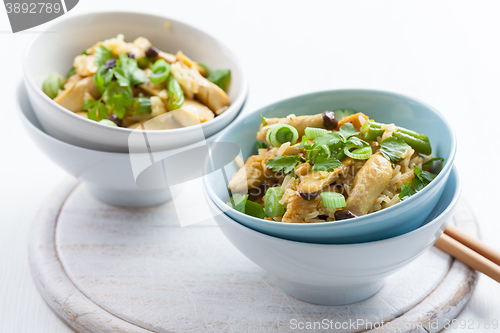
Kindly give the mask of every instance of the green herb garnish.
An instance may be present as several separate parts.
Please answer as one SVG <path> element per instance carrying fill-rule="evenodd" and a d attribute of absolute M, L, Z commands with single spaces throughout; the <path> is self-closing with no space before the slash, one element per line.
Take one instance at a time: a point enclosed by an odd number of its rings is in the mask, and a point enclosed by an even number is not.
<path fill-rule="evenodd" d="M 248 195 L 242 195 L 236 192 L 230 199 L 227 205 L 236 210 L 242 213 L 262 219 L 266 217 L 263 207 L 259 204 L 248 200 Z"/>
<path fill-rule="evenodd" d="M 121 52 L 118 60 L 114 69 L 114 75 L 121 87 L 129 87 L 146 82 L 146 77 L 143 71 L 139 68 L 135 59 L 132 59 Z"/>
<path fill-rule="evenodd" d="M 432 181 L 437 175 L 426 171 L 424 171 L 415 165 L 414 168 L 414 177 L 411 182 L 404 184 L 398 197 L 402 200 L 404 200 L 411 196 L 420 191 Z"/>
<path fill-rule="evenodd" d="M 338 132 L 336 132 L 343 140 L 343 142 L 345 142 L 351 137 L 360 133 L 361 132 L 356 131 L 353 124 L 351 123 L 347 123 L 340 127 Z"/>
<path fill-rule="evenodd" d="M 116 58 L 111 51 L 103 45 L 98 45 L 95 49 L 94 53 L 94 57 L 95 63 L 98 67 L 104 66 L 107 60 L 112 59 L 116 59 Z M 86 51 L 84 51 L 85 53 L 81 53 L 83 54 L 87 54 L 86 53 Z"/>
<path fill-rule="evenodd" d="M 394 163 L 401 161 L 402 159 L 400 155 L 404 153 L 409 147 L 407 143 L 402 139 L 392 136 L 381 141 L 380 146 L 380 151 L 383 156 L 387 159 Z"/>
<path fill-rule="evenodd" d="M 231 77 L 231 72 L 228 68 L 227 70 L 219 70 L 211 71 L 209 75 L 207 76 L 207 80 L 215 84 L 225 91 L 227 91 L 228 88 L 230 83 Z"/>
<path fill-rule="evenodd" d="M 444 159 L 440 157 L 434 157 L 436 158 L 432 158 L 426 162 L 422 164 L 422 168 L 426 168 L 432 166 L 433 162 L 436 161 L 442 161 L 440 162 L 444 161 Z"/>
<path fill-rule="evenodd" d="M 276 158 L 272 159 L 271 159 L 266 163 L 266 167 L 270 169 L 274 172 L 278 172 L 282 170 L 286 174 L 290 173 L 299 162 L 300 158 L 300 156 L 292 155 L 288 156 L 277 156 Z"/>

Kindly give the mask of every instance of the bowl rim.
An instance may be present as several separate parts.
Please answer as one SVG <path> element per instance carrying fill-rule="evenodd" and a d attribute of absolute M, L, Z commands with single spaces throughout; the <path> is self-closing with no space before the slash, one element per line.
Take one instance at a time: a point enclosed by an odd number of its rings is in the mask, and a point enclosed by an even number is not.
<path fill-rule="evenodd" d="M 319 248 L 331 247 L 338 248 L 342 248 L 346 249 L 356 247 L 368 247 L 382 245 L 382 243 L 407 239 L 413 236 L 424 232 L 446 216 L 456 205 L 461 196 L 462 188 L 462 181 L 457 166 L 454 165 L 450 172 L 450 177 L 454 178 L 456 183 L 453 197 L 448 205 L 440 214 L 424 225 L 406 233 L 396 236 L 379 240 L 359 243 L 339 244 L 328 244 L 305 242 L 290 240 L 271 235 L 255 230 L 240 223 L 229 216 L 223 213 L 223 218 L 229 219 L 232 225 L 246 233 L 250 233 L 259 238 L 270 239 L 276 242 L 291 244 L 295 244 L 303 246 Z M 212 204 L 220 210 L 215 203 L 211 200 L 210 204 Z"/>
<path fill-rule="evenodd" d="M 192 29 L 201 34 L 213 39 L 227 53 L 241 73 L 241 82 L 242 86 L 235 99 L 231 103 L 226 111 L 209 121 L 191 126 L 173 129 L 157 130 L 141 130 L 150 135 L 158 135 L 166 133 L 178 134 L 205 128 L 218 119 L 221 120 L 231 116 L 234 112 L 238 112 L 240 108 L 244 103 L 247 97 L 249 88 L 247 77 L 241 62 L 231 48 L 214 36 L 207 33 L 195 25 L 166 16 L 153 14 L 145 11 L 140 11 L 123 10 L 115 11 L 108 10 L 104 11 L 93 11 L 64 18 L 53 23 L 47 27 L 44 31 L 48 31 L 61 25 L 67 24 L 73 20 L 96 15 L 106 15 L 110 16 L 123 15 L 132 15 L 148 17 L 152 17 L 156 19 L 162 19 L 176 25 L 181 25 Z M 78 121 L 83 121 L 89 124 L 97 125 L 117 133 L 126 133 L 131 134 L 135 129 L 120 127 L 109 126 L 80 116 L 56 103 L 45 94 L 40 87 L 36 84 L 34 79 L 27 69 L 30 57 L 30 51 L 33 45 L 44 33 L 40 33 L 30 40 L 24 50 L 22 61 L 23 72 L 25 80 L 41 99 L 42 98 L 60 112 L 66 113 Z"/>
<path fill-rule="evenodd" d="M 105 154 L 106 156 L 110 156 L 123 157 L 133 155 L 145 155 L 146 153 L 115 152 L 104 151 L 91 149 L 71 144 L 53 137 L 37 126 L 27 117 L 22 106 L 17 102 L 16 112 L 23 123 L 27 126 L 34 132 L 42 136 L 48 140 L 56 144 L 69 147 L 72 149 L 79 150 L 83 152 L 97 154 Z M 24 86 L 23 82 L 19 82 L 16 93 L 17 93 L 16 98 L 18 99 L 23 96 L 25 97 L 27 103 L 31 105 L 29 107 L 33 109 L 27 95 L 26 87 Z M 38 119 L 36 115 L 33 110 L 34 117 Z M 190 146 L 185 146 L 184 148 Z"/>
<path fill-rule="evenodd" d="M 442 169 L 435 179 L 422 190 L 413 195 L 407 199 L 387 208 L 362 216 L 351 219 L 318 223 L 286 223 L 287 228 L 322 228 L 333 225 L 342 226 L 347 226 L 351 224 L 363 225 L 371 223 L 371 220 L 382 214 L 387 214 L 387 210 L 401 209 L 411 204 L 426 194 L 449 173 L 453 166 L 456 153 L 456 145 L 457 139 L 454 130 L 440 111 L 428 104 L 418 99 L 398 93 L 383 90 L 365 89 L 353 88 L 355 89 L 337 89 L 317 91 L 290 97 L 259 108 L 246 114 L 244 118 L 241 118 L 233 123 L 221 133 L 217 137 L 215 142 L 222 142 L 221 139 L 228 131 L 234 127 L 241 126 L 245 120 L 250 117 L 259 116 L 262 109 L 271 110 L 278 105 L 287 102 L 292 102 L 304 98 L 311 98 L 317 95 L 321 95 L 335 93 L 348 93 L 371 94 L 381 95 L 393 97 L 419 103 L 437 115 L 450 132 L 452 140 L 451 141 L 450 153 Z M 217 196 L 209 184 L 206 184 L 206 188 L 215 204 L 220 207 L 223 205 L 234 214 L 242 219 L 246 219 L 255 223 L 261 223 L 275 226 L 278 222 L 261 219 L 242 213 L 230 207 Z M 209 183 L 205 177 L 203 182 Z"/>

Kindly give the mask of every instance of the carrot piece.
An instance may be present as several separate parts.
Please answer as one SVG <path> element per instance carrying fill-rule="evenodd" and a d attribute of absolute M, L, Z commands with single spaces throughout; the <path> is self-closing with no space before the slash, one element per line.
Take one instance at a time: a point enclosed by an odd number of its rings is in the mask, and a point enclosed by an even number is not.
<path fill-rule="evenodd" d="M 370 118 L 364 114 L 360 112 L 359 113 L 353 114 L 349 116 L 343 117 L 339 122 L 337 128 L 337 130 L 343 125 L 346 123 L 351 122 L 357 131 L 360 131 L 362 125 L 359 118 L 360 116 L 364 118 L 366 122 Z"/>

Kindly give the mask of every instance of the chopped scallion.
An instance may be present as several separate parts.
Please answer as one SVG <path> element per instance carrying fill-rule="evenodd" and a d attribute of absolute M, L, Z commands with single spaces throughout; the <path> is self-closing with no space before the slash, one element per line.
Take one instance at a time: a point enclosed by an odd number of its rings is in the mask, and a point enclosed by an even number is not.
<path fill-rule="evenodd" d="M 308 139 L 314 139 L 318 137 L 322 136 L 329 133 L 329 131 L 325 129 L 319 128 L 310 127 L 306 127 L 305 130 L 305 134 Z"/>
<path fill-rule="evenodd" d="M 290 142 L 290 144 L 295 144 L 298 139 L 298 134 L 297 130 L 293 127 L 289 125 L 285 124 L 275 124 L 268 130 L 266 139 L 270 145 L 277 147 L 281 146 L 284 142 Z"/>
<path fill-rule="evenodd" d="M 341 208 L 346 206 L 346 202 L 344 197 L 342 194 L 334 192 L 323 192 L 320 194 L 323 206 L 329 208 Z"/>
<path fill-rule="evenodd" d="M 272 218 L 275 217 L 279 217 L 283 215 L 285 210 L 286 206 L 279 203 L 284 194 L 283 188 L 279 187 L 270 187 L 267 191 L 264 197 L 264 209 L 267 216 Z"/>

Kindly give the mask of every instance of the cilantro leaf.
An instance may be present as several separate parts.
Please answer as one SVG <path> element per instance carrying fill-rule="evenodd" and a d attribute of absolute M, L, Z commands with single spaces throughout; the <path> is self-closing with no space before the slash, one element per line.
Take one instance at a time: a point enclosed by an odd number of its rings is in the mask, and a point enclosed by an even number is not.
<path fill-rule="evenodd" d="M 340 127 L 338 132 L 335 132 L 341 137 L 343 142 L 347 142 L 348 139 L 352 136 L 359 134 L 354 127 L 355 126 L 351 123 L 347 123 Z"/>
<path fill-rule="evenodd" d="M 236 193 L 231 197 L 229 202 L 227 202 L 227 205 L 236 210 L 242 213 L 245 213 L 245 208 L 248 197 L 248 193 L 247 195 L 242 195 L 238 193 Z"/>
<path fill-rule="evenodd" d="M 228 88 L 230 83 L 231 77 L 231 71 L 228 69 L 224 70 L 219 70 L 211 71 L 211 73 L 207 76 L 207 80 L 215 84 L 221 88 L 222 90 L 227 91 Z"/>
<path fill-rule="evenodd" d="M 391 136 L 381 141 L 380 146 L 380 151 L 383 156 L 387 159 L 394 163 L 397 163 L 403 159 L 399 156 L 404 153 L 408 147 L 408 146 L 404 140 Z"/>
<path fill-rule="evenodd" d="M 326 171 L 330 172 L 341 165 L 341 161 L 334 157 L 329 157 L 321 155 L 319 155 L 319 154 L 315 156 L 314 163 L 312 170 L 315 171 Z"/>
<path fill-rule="evenodd" d="M 99 68 L 96 72 L 94 76 L 94 83 L 97 88 L 101 94 L 103 94 L 105 90 L 112 80 L 113 76 L 114 69 L 109 69 L 103 66 Z"/>
<path fill-rule="evenodd" d="M 434 157 L 436 158 L 432 158 L 426 162 L 422 164 L 422 168 L 426 168 L 432 166 L 433 162 L 436 161 L 442 161 L 440 162 L 444 161 L 444 159 L 440 157 Z"/>
<path fill-rule="evenodd" d="M 143 71 L 139 68 L 135 59 L 132 59 L 120 52 L 120 56 L 116 66 L 114 69 L 114 75 L 118 82 L 120 86 L 124 87 L 129 86 L 133 86 L 137 84 L 143 83 L 146 81 L 146 77 Z"/>
<path fill-rule="evenodd" d="M 120 86 L 118 82 L 112 81 L 108 87 L 105 91 L 102 97 L 107 106 L 112 112 L 116 114 L 118 118 L 122 119 L 126 112 L 126 107 L 132 106 L 133 96 L 132 91 L 130 87 L 126 86 L 127 87 Z"/>
<path fill-rule="evenodd" d="M 110 59 L 114 59 L 115 57 L 111 51 L 103 45 L 98 45 L 95 49 L 94 54 L 94 58 L 96 66 L 99 67 L 105 65 L 106 61 Z"/>
<path fill-rule="evenodd" d="M 330 146 L 337 146 L 341 141 L 342 140 L 340 136 L 337 132 L 333 132 L 335 133 L 329 133 L 316 138 L 314 141 L 314 146 L 325 146 L 323 145 Z"/>
<path fill-rule="evenodd" d="M 348 139 L 346 143 L 348 143 L 360 148 L 368 146 L 370 146 L 369 143 L 357 137 L 355 137 L 353 136 Z"/>
<path fill-rule="evenodd" d="M 409 182 L 408 182 L 402 186 L 399 196 L 401 200 L 404 200 L 416 193 L 416 191 L 411 187 L 411 183 Z"/>
<path fill-rule="evenodd" d="M 278 172 L 281 170 L 283 170 L 285 174 L 286 174 L 290 173 L 299 162 L 300 156 L 293 155 L 291 156 L 277 156 L 276 158 L 272 159 L 271 159 L 266 163 L 266 167 L 270 169 L 274 172 Z"/>
<path fill-rule="evenodd" d="M 437 175 L 434 174 L 426 171 L 421 170 L 418 166 L 414 165 L 414 174 L 420 181 L 426 185 L 432 181 Z"/>
<path fill-rule="evenodd" d="M 105 105 L 100 102 L 102 101 L 98 100 L 96 100 L 86 99 L 82 107 L 83 110 L 87 110 L 87 117 L 92 120 L 98 121 L 107 118 L 109 112 Z"/>
<path fill-rule="evenodd" d="M 342 110 L 343 109 L 339 109 L 334 111 L 333 111 L 337 119 L 340 120 L 345 117 L 349 116 L 355 113 L 356 112 L 350 109 L 346 109 Z"/>
<path fill-rule="evenodd" d="M 258 218 L 264 219 L 267 215 L 266 215 L 263 207 L 259 204 L 255 202 L 248 200 L 247 199 L 245 206 L 245 214 Z"/>
<path fill-rule="evenodd" d="M 303 136 L 302 137 L 302 142 L 297 146 L 295 147 L 298 149 L 303 149 L 307 151 L 311 149 L 313 145 L 313 143 L 310 143 L 306 137 L 305 135 Z"/>
<path fill-rule="evenodd" d="M 414 168 L 414 177 L 411 182 L 412 183 L 408 182 L 401 188 L 401 192 L 399 194 L 399 199 L 404 200 L 411 196 L 420 191 L 432 181 L 437 175 L 426 171 L 422 171 L 419 167 L 415 165 Z"/>

